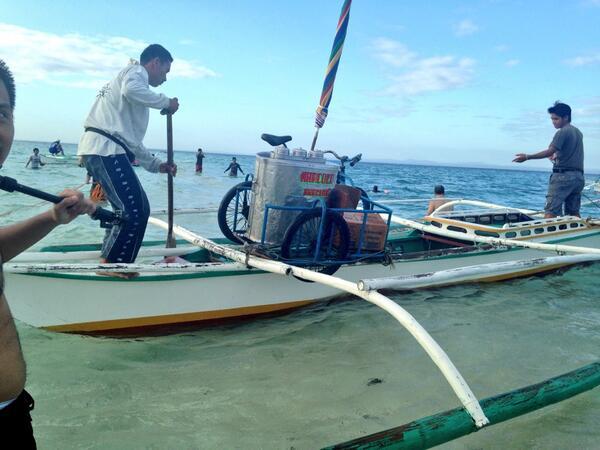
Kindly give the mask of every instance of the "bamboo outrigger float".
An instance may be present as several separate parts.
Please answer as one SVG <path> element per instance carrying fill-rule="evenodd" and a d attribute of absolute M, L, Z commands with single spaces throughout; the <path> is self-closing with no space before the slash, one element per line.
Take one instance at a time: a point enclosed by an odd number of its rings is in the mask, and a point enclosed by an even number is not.
<path fill-rule="evenodd" d="M 370 449 L 387 450 L 426 449 L 461 437 L 480 430 L 462 407 L 416 420 L 404 425 L 346 442 L 324 448 L 323 450 L 366 450 Z M 480 403 L 485 414 L 490 421 L 488 427 L 559 402 L 600 386 L 600 362 L 596 362 L 581 368 L 527 387 L 484 399 Z"/>

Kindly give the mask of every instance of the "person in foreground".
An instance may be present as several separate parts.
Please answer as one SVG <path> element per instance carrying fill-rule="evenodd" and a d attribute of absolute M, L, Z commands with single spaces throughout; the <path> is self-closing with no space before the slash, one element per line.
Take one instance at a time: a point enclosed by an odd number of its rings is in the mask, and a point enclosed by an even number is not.
<path fill-rule="evenodd" d="M 65 198 L 48 211 L 21 222 L 0 228 L 0 434 L 2 438 L 2 449 L 6 445 L 16 449 L 36 449 L 36 444 L 32 429 L 30 412 L 34 406 L 33 398 L 24 390 L 26 378 L 26 367 L 20 345 L 19 338 L 4 292 L 4 280 L 2 272 L 2 263 L 10 260 L 44 237 L 58 225 L 68 223 L 81 214 L 95 212 L 95 205 L 82 197 L 82 193 L 72 190 L 65 190 L 59 195 Z M 15 105 L 15 88 L 13 76 L 4 62 L 0 59 L 0 168 L 10 152 L 14 136 L 14 128 L 13 113 Z"/>
<path fill-rule="evenodd" d="M 449 201 L 449 200 L 445 198 L 445 189 L 443 185 L 436 185 L 434 188 L 434 198 L 430 200 L 426 214 L 427 216 L 434 212 L 438 208 Z M 454 209 L 450 206 L 446 211 L 451 211 Z"/>
<path fill-rule="evenodd" d="M 34 147 L 33 152 L 33 153 L 29 158 L 27 162 L 25 167 L 27 168 L 31 163 L 31 169 L 37 170 L 38 169 L 45 165 L 41 160 L 41 158 L 39 154 L 39 149 Z"/>
<path fill-rule="evenodd" d="M 130 263 L 135 261 L 144 236 L 150 212 L 150 206 L 145 192 L 132 166 L 132 161 L 136 159 L 149 172 L 171 173 L 175 177 L 178 166 L 168 164 L 153 156 L 142 144 L 148 125 L 150 107 L 173 114 L 179 109 L 178 100 L 152 91 L 149 86 L 156 87 L 165 82 L 173 60 L 171 55 L 162 45 L 152 44 L 141 53 L 140 62 L 131 61 L 115 78 L 101 89 L 84 124 L 85 131 L 79 142 L 78 154 L 94 180 L 100 183 L 106 197 L 116 212 L 121 214 L 127 219 L 107 230 L 101 253 L 101 263 Z M 138 273 L 119 273 L 103 272 L 101 274 L 130 279 Z"/>
<path fill-rule="evenodd" d="M 241 167 L 237 162 L 236 157 L 232 157 L 232 160 L 228 167 L 225 169 L 224 173 L 228 171 L 229 171 L 229 176 L 233 177 L 237 177 L 237 175 L 238 169 L 243 175 L 244 173 Z"/>
<path fill-rule="evenodd" d="M 554 164 L 549 182 L 545 208 L 545 217 L 550 218 L 563 215 L 563 205 L 564 207 L 564 215 L 580 216 L 581 193 L 585 184 L 584 173 L 584 157 L 583 136 L 579 129 L 571 125 L 571 109 L 569 105 L 557 102 L 548 109 L 553 126 L 558 130 L 548 148 L 533 154 L 518 153 L 513 161 L 519 163 L 532 159 L 550 158 Z"/>

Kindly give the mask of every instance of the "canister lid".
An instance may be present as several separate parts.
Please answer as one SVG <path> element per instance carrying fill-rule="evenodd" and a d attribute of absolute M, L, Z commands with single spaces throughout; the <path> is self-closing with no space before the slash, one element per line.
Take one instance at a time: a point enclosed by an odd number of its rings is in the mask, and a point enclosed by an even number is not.
<path fill-rule="evenodd" d="M 289 158 L 289 149 L 287 148 L 282 145 L 277 147 L 271 152 L 271 157 L 277 159 L 284 159 Z"/>
<path fill-rule="evenodd" d="M 307 151 L 301 148 L 294 148 L 292 152 L 293 157 L 298 158 L 306 158 L 307 156 Z"/>
<path fill-rule="evenodd" d="M 312 150 L 314 151 L 310 151 L 308 157 L 310 158 L 319 159 L 323 159 L 323 151 L 319 150 Z"/>

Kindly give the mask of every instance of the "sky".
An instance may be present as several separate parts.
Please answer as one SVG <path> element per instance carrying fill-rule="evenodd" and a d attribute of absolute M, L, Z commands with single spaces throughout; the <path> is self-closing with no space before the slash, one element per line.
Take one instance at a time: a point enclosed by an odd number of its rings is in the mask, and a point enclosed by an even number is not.
<path fill-rule="evenodd" d="M 532 153 L 547 148 L 554 133 L 546 108 L 559 99 L 573 107 L 573 124 L 583 132 L 587 168 L 600 169 L 600 0 L 505 0 L 436 1 L 354 0 L 328 117 L 318 139 L 317 147 L 352 155 L 362 151 L 364 160 L 431 161 L 438 163 L 455 163 L 510 165 L 515 152 Z M 17 83 L 16 140 L 77 142 L 97 91 L 150 43 L 161 43 L 175 57 L 169 79 L 156 90 L 179 99 L 180 109 L 173 117 L 175 149 L 180 150 L 249 154 L 269 149 L 259 136 L 264 133 L 294 136 L 290 147 L 309 148 L 314 134 L 314 116 L 343 0 L 282 0 L 160 1 L 12 1 L 0 0 L 0 56 L 13 70 Z M 166 148 L 166 119 L 153 111 L 145 141 L 147 148 Z M 549 167 L 548 160 L 525 162 L 530 167 Z"/>

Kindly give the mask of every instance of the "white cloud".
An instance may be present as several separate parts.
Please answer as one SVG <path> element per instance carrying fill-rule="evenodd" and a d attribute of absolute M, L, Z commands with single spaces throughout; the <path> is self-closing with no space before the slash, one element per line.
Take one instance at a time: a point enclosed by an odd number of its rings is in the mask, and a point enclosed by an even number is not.
<path fill-rule="evenodd" d="M 589 65 L 600 63 L 600 53 L 584 56 L 578 56 L 565 60 L 565 64 L 576 67 Z"/>
<path fill-rule="evenodd" d="M 521 63 L 519 59 L 510 59 L 506 61 L 505 64 L 508 67 L 513 67 Z"/>
<path fill-rule="evenodd" d="M 393 67 L 404 67 L 408 66 L 416 59 L 417 55 L 411 51 L 403 44 L 393 40 L 385 38 L 378 38 L 373 43 L 374 54 L 376 58 Z"/>
<path fill-rule="evenodd" d="M 460 22 L 454 26 L 454 31 L 457 36 L 464 36 L 471 35 L 475 33 L 479 30 L 479 27 L 470 20 L 466 19 Z"/>
<path fill-rule="evenodd" d="M 450 55 L 422 58 L 416 53 L 409 50 L 404 44 L 385 38 L 381 38 L 373 41 L 374 57 L 393 69 L 400 69 L 401 73 L 395 73 L 390 76 L 391 85 L 387 87 L 384 93 L 388 95 L 408 96 L 435 91 L 440 91 L 458 88 L 467 85 L 471 78 L 475 61 L 469 58 L 459 58 Z"/>
<path fill-rule="evenodd" d="M 62 35 L 44 32 L 8 24 L 0 23 L 0 57 L 6 61 L 20 83 L 43 81 L 53 85 L 59 85 L 82 88 L 96 88 L 111 79 L 129 60 L 132 56 L 137 57 L 148 44 L 142 41 L 116 36 L 87 36 L 75 33 Z M 170 76 L 174 78 L 199 78 L 216 76 L 215 72 L 192 61 L 175 58 Z"/>

